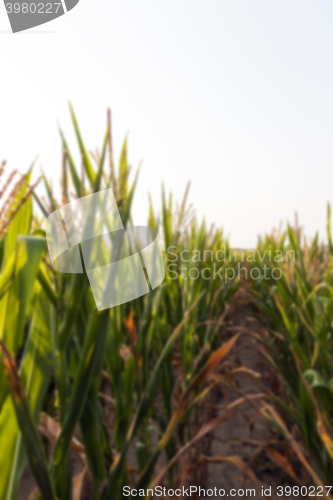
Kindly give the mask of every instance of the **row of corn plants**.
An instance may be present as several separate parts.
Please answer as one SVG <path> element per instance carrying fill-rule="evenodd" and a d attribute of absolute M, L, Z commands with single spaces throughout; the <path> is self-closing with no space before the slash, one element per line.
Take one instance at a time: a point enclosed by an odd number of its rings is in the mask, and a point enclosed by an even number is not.
<path fill-rule="evenodd" d="M 0 197 L 2 204 L 0 216 L 0 465 L 0 500 L 18 499 L 20 478 L 28 461 L 37 485 L 34 498 L 68 500 L 72 498 L 83 475 L 77 476 L 73 464 L 73 450 L 78 450 L 89 474 L 93 498 L 120 499 L 124 484 L 147 489 L 164 472 L 163 480 L 171 486 L 175 481 L 178 455 L 190 444 L 223 421 L 217 421 L 203 431 L 200 427 L 199 409 L 214 386 L 214 380 L 209 376 L 227 355 L 235 342 L 234 338 L 221 345 L 220 333 L 227 305 L 239 285 L 235 280 L 205 280 L 200 273 L 202 266 L 213 266 L 210 260 L 190 263 L 198 269 L 197 279 L 185 279 L 182 273 L 170 267 L 168 247 L 178 256 L 182 250 L 223 249 L 227 243 L 221 231 L 207 230 L 204 222 L 199 225 L 187 206 L 187 189 L 182 203 L 178 206 L 162 191 L 162 211 L 157 217 L 150 203 L 148 225 L 157 230 L 163 242 L 166 273 L 165 281 L 155 290 L 133 301 L 98 312 L 86 275 L 54 272 L 48 255 L 42 221 L 52 212 L 71 200 L 112 187 L 124 226 L 133 224 L 131 209 L 138 176 L 131 182 L 125 139 L 117 169 L 114 165 L 110 115 L 100 151 L 91 153 L 86 149 L 74 111 L 70 109 L 80 154 L 79 168 L 64 135 L 60 130 L 63 153 L 61 188 L 61 203 L 57 201 L 49 179 L 43 174 L 40 179 L 46 196 L 38 195 L 30 180 L 34 166 L 15 183 L 15 172 L 4 182 Z M 165 466 L 161 470 L 161 457 Z"/>
<path fill-rule="evenodd" d="M 270 360 L 284 385 L 285 397 L 273 396 L 287 417 L 284 423 L 276 412 L 265 411 L 265 414 L 291 446 L 307 471 L 312 483 L 319 485 L 329 485 L 333 474 L 333 361 L 332 357 L 333 309 L 333 247 L 331 233 L 331 209 L 328 205 L 327 224 L 328 246 L 320 244 L 318 233 L 311 242 L 306 240 L 301 229 L 296 222 L 295 227 L 288 225 L 286 232 L 275 231 L 271 235 L 259 240 L 256 256 L 256 262 L 270 270 L 276 269 L 274 278 L 270 273 L 253 280 L 250 292 L 261 313 L 260 317 L 269 333 L 267 344 Z"/>

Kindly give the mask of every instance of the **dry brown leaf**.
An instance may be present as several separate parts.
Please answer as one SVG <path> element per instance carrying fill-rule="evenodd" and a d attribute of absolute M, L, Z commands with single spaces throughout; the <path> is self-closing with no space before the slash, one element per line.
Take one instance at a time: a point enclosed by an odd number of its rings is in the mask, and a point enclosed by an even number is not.
<path fill-rule="evenodd" d="M 255 394 L 251 395 L 248 395 L 244 397 L 239 398 L 228 405 L 225 409 L 228 411 L 232 409 L 234 409 L 250 401 L 258 400 L 262 400 L 267 398 L 267 394 Z"/>
<path fill-rule="evenodd" d="M 238 335 L 236 335 L 214 352 L 211 355 L 207 362 L 198 374 L 194 379 L 189 385 L 183 394 L 182 399 L 184 402 L 187 401 L 190 394 L 197 386 L 207 379 L 207 378 L 216 367 L 222 361 L 232 348 L 238 338 Z"/>
<path fill-rule="evenodd" d="M 295 358 L 298 370 L 304 384 L 311 398 L 313 404 L 315 408 L 317 416 L 317 429 L 320 436 L 325 447 L 331 458 L 333 458 L 333 442 L 330 436 L 326 426 L 319 407 L 313 391 L 309 384 L 304 376 L 300 366 L 300 360 L 292 349 L 292 351 Z"/>
<path fill-rule="evenodd" d="M 239 469 L 256 484 L 257 484 L 260 488 L 261 484 L 256 476 L 250 468 L 237 456 L 217 456 L 213 457 L 201 457 L 199 462 L 208 463 L 227 463 L 231 464 L 235 466 Z"/>
<path fill-rule="evenodd" d="M 267 445 L 264 448 L 269 458 L 288 474 L 296 483 L 300 484 L 291 464 L 290 463 L 285 456 L 284 456 L 277 451 L 273 448 Z"/>
<path fill-rule="evenodd" d="M 129 318 L 127 321 L 125 318 L 123 319 L 124 323 L 126 326 L 129 333 L 130 339 L 132 344 L 136 344 L 135 343 L 137 339 L 137 331 L 136 327 L 134 323 L 133 310 L 131 309 Z"/>
<path fill-rule="evenodd" d="M 37 496 L 39 492 L 39 489 L 37 488 L 35 488 L 30 494 L 28 498 L 28 500 L 36 500 Z"/>
<path fill-rule="evenodd" d="M 129 360 L 131 356 L 131 351 L 130 347 L 125 345 L 121 345 L 120 350 L 120 355 L 124 362 L 126 364 Z"/>
<path fill-rule="evenodd" d="M 281 418 L 274 408 L 270 405 L 266 404 L 261 410 L 261 414 L 267 419 L 273 418 L 279 426 L 283 432 L 287 440 L 296 454 L 300 461 L 304 466 L 318 486 L 325 487 L 317 474 L 308 462 L 305 456 L 300 447 L 286 427 Z M 326 496 L 331 500 L 333 500 L 331 494 Z"/>
<path fill-rule="evenodd" d="M 41 411 L 40 417 L 39 426 L 38 430 L 53 443 L 55 443 L 57 439 L 60 432 L 60 428 L 59 424 L 56 420 L 45 413 Z M 81 453 L 86 453 L 83 445 L 77 438 L 73 437 L 71 444 L 72 449 Z"/>
<path fill-rule="evenodd" d="M 100 397 L 111 404 L 112 406 L 116 406 L 116 400 L 110 396 L 107 395 L 101 392 L 98 393 L 99 397 Z"/>
<path fill-rule="evenodd" d="M 160 482 L 162 478 L 169 468 L 173 466 L 184 453 L 200 439 L 208 433 L 212 432 L 213 430 L 222 425 L 235 415 L 231 412 L 229 414 L 218 418 L 211 421 L 205 424 L 198 432 L 191 441 L 181 448 L 173 458 L 163 467 L 159 471 L 150 484 L 149 488 L 155 488 Z"/>
<path fill-rule="evenodd" d="M 231 377 L 239 374 L 250 375 L 250 377 L 259 378 L 262 376 L 257 372 L 248 368 L 244 367 L 240 367 L 235 369 L 234 369 L 225 374 L 217 373 L 213 373 L 211 376 L 214 380 L 219 381 L 224 381 L 225 378 L 229 378 Z"/>
<path fill-rule="evenodd" d="M 205 381 L 216 367 L 230 351 L 238 338 L 238 334 L 224 344 L 218 349 L 212 353 L 206 364 L 194 378 L 183 393 L 179 401 L 178 406 L 172 416 L 168 426 L 164 434 L 159 443 L 159 448 L 163 449 L 169 440 L 174 429 L 178 423 L 184 411 L 192 393 L 199 385 Z"/>
<path fill-rule="evenodd" d="M 73 493 L 73 500 L 80 500 L 81 496 L 82 487 L 84 478 L 85 475 L 87 470 L 87 466 L 85 466 L 81 472 L 78 475 L 74 476 L 72 483 L 73 490 L 72 495 Z"/>
<path fill-rule="evenodd" d="M 53 418 L 48 415 L 44 412 L 41 412 L 40 417 L 39 424 L 40 428 L 43 428 L 45 432 L 51 436 L 55 439 L 57 438 L 59 431 L 59 423 Z"/>
<path fill-rule="evenodd" d="M 10 387 L 13 397 L 19 400 L 21 400 L 26 397 L 24 388 L 19 376 L 15 359 L 12 355 L 7 349 L 5 345 L 0 338 L 0 350 L 2 353 L 3 359 L 2 359 L 8 383 Z"/>

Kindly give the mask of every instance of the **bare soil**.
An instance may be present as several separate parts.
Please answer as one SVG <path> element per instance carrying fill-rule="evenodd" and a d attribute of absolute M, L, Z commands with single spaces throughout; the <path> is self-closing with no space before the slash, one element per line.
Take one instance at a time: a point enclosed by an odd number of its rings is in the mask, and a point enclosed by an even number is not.
<path fill-rule="evenodd" d="M 213 432 L 211 439 L 210 456 L 215 457 L 238 457 L 251 468 L 260 482 L 260 486 L 250 479 L 237 466 L 227 463 L 210 463 L 207 467 L 207 488 L 224 489 L 227 496 L 234 489 L 255 489 L 256 493 L 255 498 L 262 498 L 262 487 L 266 490 L 271 488 L 271 499 L 284 498 L 277 495 L 277 487 L 285 484 L 294 485 L 293 481 L 281 470 L 267 458 L 264 452 L 255 454 L 261 443 L 276 442 L 278 437 L 269 424 L 260 414 L 255 406 L 261 406 L 260 398 L 244 404 L 233 418 Z M 257 319 L 252 306 L 238 306 L 232 314 L 228 330 L 233 333 L 240 332 L 240 336 L 233 352 L 236 364 L 258 373 L 260 382 L 274 392 L 277 388 L 278 382 L 267 360 L 263 355 L 261 343 L 251 334 L 255 333 L 264 335 L 264 329 Z M 224 390 L 219 396 L 217 401 L 217 415 L 222 414 L 218 407 L 226 403 L 226 398 L 229 404 L 244 396 L 250 396 L 263 394 L 263 390 L 251 380 L 242 374 L 234 376 L 233 382 L 237 389 Z M 242 496 L 242 490 L 236 497 Z M 208 498 L 220 498 L 212 496 Z"/>

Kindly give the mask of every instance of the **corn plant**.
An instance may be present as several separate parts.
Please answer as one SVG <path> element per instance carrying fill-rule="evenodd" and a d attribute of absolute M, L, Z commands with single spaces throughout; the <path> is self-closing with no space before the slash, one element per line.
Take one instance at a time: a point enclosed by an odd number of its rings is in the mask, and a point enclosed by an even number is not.
<path fill-rule="evenodd" d="M 319 243 L 318 234 L 309 244 L 303 237 L 302 232 L 296 223 L 294 228 L 289 226 L 283 234 L 274 234 L 258 242 L 259 256 L 266 256 L 259 261 L 270 269 L 277 268 L 281 271 L 274 274 L 278 279 L 262 277 L 252 283 L 252 295 L 261 311 L 263 320 L 270 333 L 269 349 L 272 362 L 276 368 L 287 392 L 289 401 L 276 399 L 283 408 L 291 424 L 296 425 L 301 436 L 306 454 L 302 459 L 310 475 L 317 484 L 329 481 L 333 472 L 333 429 L 331 416 L 333 407 L 332 383 L 333 379 L 332 342 L 333 309 L 332 294 L 333 277 L 332 273 L 333 253 L 331 234 L 330 206 L 328 206 L 327 231 L 329 244 L 328 248 Z M 282 434 L 291 442 L 296 450 L 296 445 L 286 427 L 277 424 L 277 420 L 273 419 Z M 297 455 L 302 456 L 298 448 Z"/>
<path fill-rule="evenodd" d="M 40 196 L 29 185 L 30 171 L 14 193 L 10 202 L 11 212 L 4 223 L 1 242 L 0 302 L 2 362 L 0 366 L 0 465 L 1 469 L 0 500 L 18 498 L 19 479 L 28 459 L 41 496 L 46 499 L 70 500 L 73 493 L 73 473 L 72 450 L 78 448 L 83 452 L 91 480 L 93 499 L 122 497 L 122 487 L 130 482 L 141 487 L 149 486 L 156 478 L 156 465 L 162 453 L 169 463 L 167 480 L 173 485 L 176 459 L 179 443 L 185 450 L 199 424 L 197 410 L 215 384 L 208 377 L 229 352 L 236 338 L 220 346 L 220 331 L 226 312 L 226 305 L 239 285 L 231 278 L 226 284 L 218 280 L 207 281 L 201 275 L 202 261 L 194 263 L 199 278 L 186 280 L 181 273 L 172 274 L 168 267 L 169 248 L 174 247 L 177 255 L 183 250 L 221 249 L 226 243 L 221 231 L 207 231 L 205 223 L 199 224 L 187 208 L 187 189 L 181 206 L 174 208 L 171 195 L 168 200 L 162 190 L 162 214 L 158 218 L 151 203 L 147 222 L 163 235 L 166 278 L 162 285 L 148 294 L 128 303 L 101 311 L 97 310 L 86 274 L 67 274 L 54 272 L 47 252 L 41 220 L 60 207 L 47 176 L 42 177 L 47 198 Z M 126 139 L 121 151 L 118 169 L 114 165 L 110 115 L 100 151 L 92 154 L 86 149 L 74 111 L 69 107 L 81 157 L 81 169 L 77 167 L 64 134 L 60 131 L 63 154 L 61 186 L 61 204 L 107 188 L 113 189 L 124 226 L 132 223 L 131 207 L 137 181 L 137 173 L 131 184 Z M 45 433 L 43 444 L 38 432 L 44 419 L 51 420 L 58 431 L 52 435 Z M 112 409 L 112 429 L 106 416 L 110 400 Z M 197 439 L 223 421 L 218 421 L 197 435 Z M 135 449 L 135 470 L 129 465 Z M 157 430 L 157 443 L 151 432 L 152 424 Z M 34 219 L 32 219 L 32 194 L 35 201 Z"/>

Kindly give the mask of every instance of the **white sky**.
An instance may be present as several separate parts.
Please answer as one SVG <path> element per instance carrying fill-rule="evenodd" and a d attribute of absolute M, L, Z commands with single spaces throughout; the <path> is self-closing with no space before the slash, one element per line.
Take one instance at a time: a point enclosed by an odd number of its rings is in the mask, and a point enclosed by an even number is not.
<path fill-rule="evenodd" d="M 48 176 L 57 182 L 60 169 L 60 145 L 56 124 L 58 119 L 68 136 L 73 138 L 66 100 L 71 99 L 77 113 L 85 141 L 90 148 L 100 146 L 104 132 L 106 107 L 112 107 L 115 149 L 118 157 L 122 140 L 128 131 L 130 160 L 135 166 L 142 158 L 143 166 L 136 196 L 134 218 L 137 223 L 147 223 L 147 191 L 152 192 L 156 207 L 160 205 L 161 181 L 180 200 L 188 180 L 192 181 L 191 198 L 199 216 L 206 215 L 208 223 L 214 222 L 224 228 L 234 246 L 254 246 L 258 234 L 268 232 L 281 221 L 293 220 L 296 209 L 307 233 L 312 236 L 318 229 L 325 238 L 326 203 L 333 200 L 333 4 L 332 0 L 227 0 L 81 0 L 78 6 L 65 16 L 31 31 L 12 35 L 3 2 L 0 5 L 0 157 L 9 160 L 9 167 L 25 170 L 37 153 Z"/>

